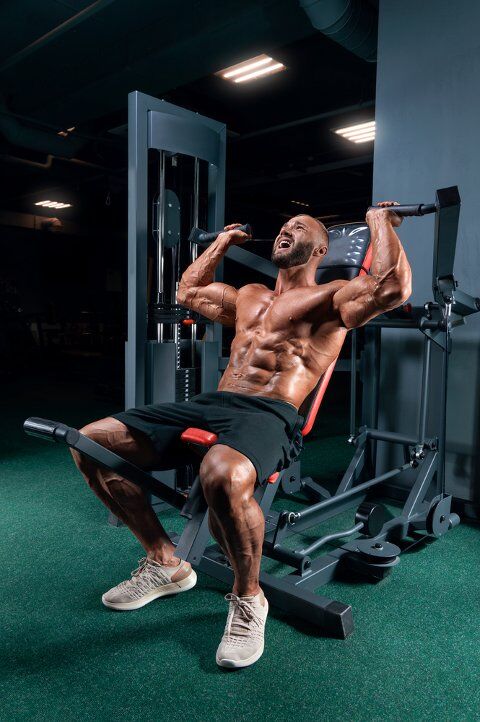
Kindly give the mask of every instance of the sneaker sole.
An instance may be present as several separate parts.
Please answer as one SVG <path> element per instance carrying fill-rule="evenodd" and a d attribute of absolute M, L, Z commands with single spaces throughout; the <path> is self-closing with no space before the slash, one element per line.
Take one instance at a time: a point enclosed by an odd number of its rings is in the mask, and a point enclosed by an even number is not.
<path fill-rule="evenodd" d="M 131 602 L 112 602 L 105 599 L 105 595 L 102 596 L 102 602 L 106 607 L 117 610 L 126 611 L 138 609 L 161 597 L 173 595 L 186 591 L 194 587 L 197 582 L 197 576 L 193 568 L 187 578 L 177 582 L 169 583 L 156 588 L 144 596 Z"/>
<path fill-rule="evenodd" d="M 262 655 L 264 651 L 264 644 L 262 644 L 261 648 L 252 656 L 244 660 L 219 659 L 220 658 L 216 657 L 216 662 L 218 666 L 226 668 L 241 668 L 249 666 L 255 663 Z"/>
<path fill-rule="evenodd" d="M 218 666 L 226 668 L 243 668 L 251 665 L 255 663 L 262 655 L 264 651 L 264 643 L 263 641 L 261 647 L 252 655 L 248 658 L 243 660 L 234 660 L 226 658 L 220 659 L 216 656 L 216 662 Z M 265 618 L 265 622 L 268 615 L 269 608 L 267 599 L 265 601 L 267 608 L 267 614 Z"/>

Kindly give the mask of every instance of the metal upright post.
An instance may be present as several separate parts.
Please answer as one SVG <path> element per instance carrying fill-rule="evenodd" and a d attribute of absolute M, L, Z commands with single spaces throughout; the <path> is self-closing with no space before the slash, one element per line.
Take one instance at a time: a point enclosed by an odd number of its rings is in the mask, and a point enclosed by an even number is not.
<path fill-rule="evenodd" d="M 381 328 L 374 326 L 365 326 L 365 344 L 362 356 L 361 370 L 363 386 L 362 403 L 362 426 L 375 429 L 378 425 L 379 397 L 380 366 L 381 356 Z M 367 457 L 367 467 L 370 462 L 372 467 L 371 471 L 374 472 L 376 467 L 376 454 L 377 444 L 376 440 L 369 438 L 368 442 L 370 453 Z"/>
<path fill-rule="evenodd" d="M 193 213 L 193 227 L 199 227 L 200 176 L 200 160 L 197 156 L 194 160 L 194 180 Z M 196 360 L 196 349 L 197 331 L 196 324 L 191 324 L 191 364 L 194 368 Z M 198 258 L 198 244 L 190 242 L 190 259 L 192 263 Z"/>
<path fill-rule="evenodd" d="M 423 343 L 423 357 L 421 398 L 421 402 L 419 418 L 418 435 L 418 440 L 420 444 L 425 440 L 428 409 L 429 403 L 429 381 L 430 377 L 431 339 L 425 335 Z"/>
<path fill-rule="evenodd" d="M 157 285 L 156 294 L 156 299 L 157 303 L 161 303 L 164 299 L 164 245 L 165 223 L 165 151 L 159 150 L 159 189 L 157 223 L 158 223 L 157 244 L 156 252 L 157 254 L 157 266 L 156 281 Z M 157 342 L 163 342 L 163 323 L 157 322 Z"/>
<path fill-rule="evenodd" d="M 125 388 L 125 402 L 126 408 L 145 404 L 145 361 L 146 353 L 145 342 L 147 335 L 147 249 L 148 215 L 147 205 L 148 195 L 148 110 L 145 96 L 137 92 L 129 94 L 128 107 L 128 121 L 129 125 L 128 146 L 129 189 L 128 194 L 128 340 L 126 345 L 125 368 L 126 383 Z"/>
<path fill-rule="evenodd" d="M 356 434 L 356 400 L 357 378 L 357 332 L 355 328 L 351 332 L 351 367 L 350 390 L 350 432 L 349 441 L 352 442 Z"/>
<path fill-rule="evenodd" d="M 144 404 L 174 401 L 177 396 L 177 388 L 184 387 L 182 380 L 191 378 L 188 369 L 183 369 L 178 351 L 181 343 L 180 324 L 183 311 L 176 306 L 174 297 L 178 280 L 172 276 L 172 298 L 166 298 L 164 280 L 167 240 L 167 198 L 169 191 L 165 176 L 166 160 L 170 154 L 192 157 L 195 164 L 195 194 L 193 214 L 197 223 L 199 214 L 200 162 L 208 162 L 208 231 L 223 226 L 225 183 L 225 151 L 226 129 L 224 124 L 177 106 L 134 91 L 129 96 L 129 192 L 128 339 L 126 347 L 126 407 L 137 407 Z M 157 219 L 154 229 L 156 233 L 155 282 L 156 297 L 147 300 L 148 232 L 148 150 L 157 150 L 160 156 L 158 187 Z M 212 361 L 215 345 L 217 358 L 221 346 L 215 342 L 203 354 Z M 167 343 L 165 323 L 173 327 L 174 343 Z M 155 324 L 153 338 L 147 338 L 148 318 Z M 213 332 L 214 341 L 221 340 L 221 333 L 218 329 Z M 191 343 L 194 351 L 196 339 L 194 332 Z M 153 301 L 150 314 L 149 301 Z"/>
<path fill-rule="evenodd" d="M 224 222 L 225 188 L 225 165 L 221 166 L 216 166 L 210 163 L 208 167 L 208 227 L 216 229 L 222 227 Z M 218 343 L 219 352 L 220 356 L 222 352 L 223 332 L 223 328 L 221 324 L 215 324 L 213 330 L 213 341 Z M 223 280 L 223 260 L 217 268 L 215 278 L 218 282 Z M 226 145 L 226 128 L 219 139 L 224 153 Z M 214 190 L 215 188 L 219 189 L 215 194 Z"/>
<path fill-rule="evenodd" d="M 446 455 L 446 429 L 448 389 L 448 373 L 450 346 L 451 338 L 450 340 L 449 316 L 447 319 L 445 333 L 445 347 L 442 354 L 442 375 L 441 398 L 439 433 L 439 462 L 437 476 L 437 494 L 445 494 L 446 482 L 445 477 Z"/>

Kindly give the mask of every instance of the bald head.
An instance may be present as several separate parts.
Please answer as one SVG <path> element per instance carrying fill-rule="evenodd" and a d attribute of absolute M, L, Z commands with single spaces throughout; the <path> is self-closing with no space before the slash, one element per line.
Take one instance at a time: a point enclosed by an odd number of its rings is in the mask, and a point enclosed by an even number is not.
<path fill-rule="evenodd" d="M 322 222 L 318 219 L 310 215 L 306 214 L 300 214 L 294 217 L 290 220 L 295 222 L 298 218 L 303 221 L 306 221 L 311 229 L 320 232 L 319 238 L 324 241 L 328 244 L 328 232 L 326 228 Z"/>
<path fill-rule="evenodd" d="M 324 256 L 328 248 L 328 233 L 324 225 L 318 219 L 306 214 L 300 214 L 289 219 L 282 227 L 274 243 L 272 254 L 272 260 L 279 268 L 287 268 L 308 263 L 313 256 Z"/>
<path fill-rule="evenodd" d="M 320 231 L 321 239 L 326 243 L 327 247 L 329 243 L 329 238 L 327 229 L 326 228 L 322 222 L 318 219 L 314 218 L 312 219 L 316 222 L 320 229 Z"/>

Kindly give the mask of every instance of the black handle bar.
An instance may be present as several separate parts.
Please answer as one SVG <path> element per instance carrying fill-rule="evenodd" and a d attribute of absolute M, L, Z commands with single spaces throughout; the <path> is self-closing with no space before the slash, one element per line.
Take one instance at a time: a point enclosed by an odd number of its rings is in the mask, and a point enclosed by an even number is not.
<path fill-rule="evenodd" d="M 189 237 L 189 241 L 195 243 L 207 243 L 215 241 L 219 234 L 223 232 L 223 229 L 218 231 L 210 232 L 203 231 L 202 229 L 196 228 L 194 227 L 191 232 Z M 251 235 L 252 235 L 252 229 L 249 223 L 237 227 L 239 228 L 235 229 L 241 231 Z"/>
<path fill-rule="evenodd" d="M 437 205 L 433 203 L 431 204 L 414 204 L 391 206 L 383 207 L 387 210 L 393 211 L 398 215 L 404 217 L 421 216 L 437 212 Z M 189 241 L 197 244 L 213 242 L 223 230 L 211 232 L 207 232 L 201 229 L 193 227 L 189 237 Z M 238 230 L 243 231 L 252 237 L 252 229 L 251 225 L 247 223 L 238 227 Z M 382 208 L 382 206 L 370 206 L 368 210 Z M 266 240 L 264 239 L 250 239 L 253 240 Z"/>
<path fill-rule="evenodd" d="M 398 215 L 403 217 L 414 216 L 422 216 L 428 214 L 435 213 L 437 210 L 437 206 L 434 202 L 433 204 L 416 204 L 392 206 L 385 207 L 385 209 L 395 212 Z M 368 210 L 372 210 L 382 208 L 382 206 L 370 206 Z"/>

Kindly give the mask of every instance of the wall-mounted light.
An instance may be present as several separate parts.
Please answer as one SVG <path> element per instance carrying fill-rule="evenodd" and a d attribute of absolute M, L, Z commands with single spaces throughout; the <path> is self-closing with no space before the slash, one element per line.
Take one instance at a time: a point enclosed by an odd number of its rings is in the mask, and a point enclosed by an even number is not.
<path fill-rule="evenodd" d="M 69 207 L 72 207 L 72 204 L 59 202 L 58 201 L 44 200 L 45 201 L 36 202 L 35 205 L 47 208 L 61 209 Z"/>
<path fill-rule="evenodd" d="M 282 71 L 286 69 L 285 65 L 269 56 L 262 54 L 236 64 L 215 73 L 218 76 L 235 83 L 241 83 L 246 82 Z"/>
<path fill-rule="evenodd" d="M 372 142 L 375 138 L 375 121 L 370 121 L 368 122 L 362 123 L 338 129 L 334 131 L 337 134 L 354 143 L 359 144 L 357 143 Z"/>

